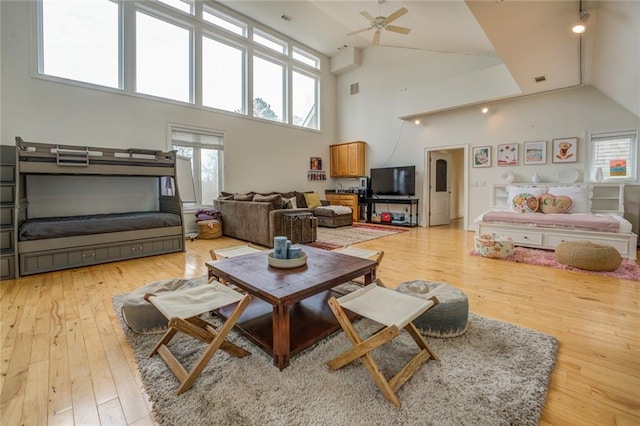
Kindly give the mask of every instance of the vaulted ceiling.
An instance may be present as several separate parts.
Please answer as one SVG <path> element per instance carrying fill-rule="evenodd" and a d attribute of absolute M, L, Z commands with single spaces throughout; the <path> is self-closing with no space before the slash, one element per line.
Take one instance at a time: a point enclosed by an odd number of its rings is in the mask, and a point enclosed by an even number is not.
<path fill-rule="evenodd" d="M 223 4 L 317 50 L 330 57 L 336 55 L 345 45 L 365 49 L 372 45 L 374 29 L 347 36 L 348 32 L 368 27 L 371 23 L 359 13 L 364 11 L 373 16 L 388 16 L 400 8 L 405 7 L 409 12 L 395 20 L 392 24 L 412 29 L 407 35 L 383 31 L 380 38 L 381 45 L 399 48 L 482 56 L 499 57 L 505 64 L 524 93 L 580 84 L 579 37 L 570 31 L 571 25 L 578 17 L 579 1 L 466 1 L 459 0 L 437 1 L 386 1 L 379 5 L 377 1 L 252 1 L 222 0 Z M 534 77 L 546 76 L 548 83 L 541 88 L 535 84 Z"/>
<path fill-rule="evenodd" d="M 409 11 L 395 20 L 392 25 L 410 28 L 410 33 L 405 35 L 387 31 L 381 32 L 380 45 L 400 50 L 438 52 L 494 58 L 503 63 L 520 89 L 520 94 L 530 94 L 589 83 L 591 57 L 595 36 L 599 1 L 561 0 L 530 1 L 524 0 L 456 0 L 377 1 L 293 0 L 285 1 L 219 0 L 223 5 L 270 27 L 330 57 L 338 55 L 345 46 L 366 49 L 372 46 L 374 30 L 365 31 L 352 35 L 347 33 L 370 26 L 369 21 L 360 13 L 365 12 L 372 16 L 388 16 L 403 7 Z M 580 7 L 592 13 L 587 32 L 581 36 L 571 32 L 571 28 L 578 19 Z M 637 54 L 630 57 L 621 67 L 633 71 L 637 60 Z M 610 26 L 615 29 L 617 25 L 634 25 L 638 18 L 634 16 Z M 638 115 L 637 106 L 629 108 L 629 100 L 621 103 Z M 634 14 L 637 9 L 627 4 L 626 8 Z M 627 26 L 627 34 L 617 39 L 627 39 L 629 30 Z M 637 80 L 632 90 L 639 90 Z"/>

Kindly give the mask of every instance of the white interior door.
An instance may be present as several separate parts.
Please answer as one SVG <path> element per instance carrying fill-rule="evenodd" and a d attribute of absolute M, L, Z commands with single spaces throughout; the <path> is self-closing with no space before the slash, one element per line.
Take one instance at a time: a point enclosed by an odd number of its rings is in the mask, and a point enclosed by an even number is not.
<path fill-rule="evenodd" d="M 429 192 L 430 200 L 429 205 L 430 209 L 429 216 L 429 226 L 447 225 L 450 224 L 450 219 L 451 215 L 450 208 L 451 203 L 450 199 L 451 195 L 450 178 L 451 154 L 446 152 L 430 152 L 430 171 Z"/>

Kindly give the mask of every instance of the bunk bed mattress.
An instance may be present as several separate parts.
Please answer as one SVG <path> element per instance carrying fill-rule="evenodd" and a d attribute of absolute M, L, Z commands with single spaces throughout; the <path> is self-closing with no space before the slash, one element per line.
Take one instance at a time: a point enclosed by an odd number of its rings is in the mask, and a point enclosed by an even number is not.
<path fill-rule="evenodd" d="M 59 217 L 29 219 L 19 226 L 18 241 L 27 241 L 106 233 L 177 226 L 181 226 L 181 217 L 175 214 L 162 212 L 132 212 L 128 213 L 122 213 Z"/>

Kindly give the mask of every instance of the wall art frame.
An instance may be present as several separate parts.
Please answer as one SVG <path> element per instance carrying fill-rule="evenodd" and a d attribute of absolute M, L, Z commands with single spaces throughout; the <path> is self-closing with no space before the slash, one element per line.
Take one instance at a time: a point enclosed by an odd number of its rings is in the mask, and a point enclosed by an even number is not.
<path fill-rule="evenodd" d="M 553 139 L 552 143 L 553 147 L 552 154 L 552 163 L 570 163 L 577 162 L 578 150 L 578 137 L 571 137 L 569 138 L 561 138 Z"/>
<path fill-rule="evenodd" d="M 546 164 L 547 160 L 547 140 L 541 140 L 537 141 L 524 142 L 523 147 L 523 163 L 526 165 L 539 165 Z"/>
<path fill-rule="evenodd" d="M 473 157 L 472 160 L 472 164 L 474 168 L 478 168 L 491 167 L 491 146 L 479 146 L 477 147 L 473 147 L 472 152 Z"/>
<path fill-rule="evenodd" d="M 508 144 L 497 144 L 497 166 L 518 166 L 518 159 L 519 143 L 510 143 Z"/>

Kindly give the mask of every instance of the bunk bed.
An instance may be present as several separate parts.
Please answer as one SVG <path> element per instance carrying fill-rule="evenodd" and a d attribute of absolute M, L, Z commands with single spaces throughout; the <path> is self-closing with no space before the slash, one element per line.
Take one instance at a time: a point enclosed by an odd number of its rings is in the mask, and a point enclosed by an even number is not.
<path fill-rule="evenodd" d="M 176 153 L 147 150 L 87 147 L 27 142 L 16 136 L 16 181 L 15 222 L 16 272 L 20 276 L 160 254 L 184 251 L 184 228 L 182 210 L 176 182 Z M 99 179 L 98 187 L 104 189 L 105 201 L 88 207 L 102 210 L 75 214 L 47 216 L 48 212 L 66 211 L 76 205 L 86 208 L 90 200 L 74 200 L 75 195 L 54 197 L 38 204 L 30 200 L 30 195 L 37 192 L 35 183 L 47 179 L 45 183 L 55 189 L 54 193 L 64 194 L 65 185 L 56 183 L 61 175 L 82 187 L 85 179 Z M 119 203 L 130 211 L 117 211 L 116 203 L 109 202 L 111 187 L 107 181 L 117 178 L 134 186 L 145 177 L 143 188 L 149 187 L 156 192 L 143 197 L 130 196 Z M 136 198 L 152 200 L 144 205 Z M 66 204 L 56 208 L 55 203 Z M 98 193 L 92 197 L 102 196 Z"/>

